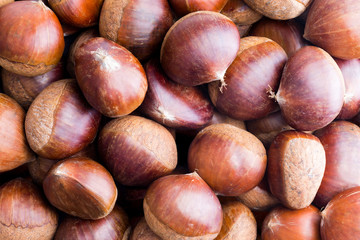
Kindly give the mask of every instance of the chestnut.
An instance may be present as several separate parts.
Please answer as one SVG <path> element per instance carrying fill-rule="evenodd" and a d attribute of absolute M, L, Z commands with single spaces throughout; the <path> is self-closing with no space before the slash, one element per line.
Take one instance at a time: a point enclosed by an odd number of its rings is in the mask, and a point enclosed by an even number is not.
<path fill-rule="evenodd" d="M 25 121 L 25 130 L 27 139 L 32 150 L 42 157 L 52 159 L 62 159 L 70 156 L 83 149 L 92 142 L 96 135 L 101 118 L 101 114 L 94 109 L 90 107 L 82 95 L 75 81 L 71 79 L 67 79 L 54 82 L 42 91 L 35 99 L 28 110 Z"/>
<path fill-rule="evenodd" d="M 262 240 L 286 240 L 290 239 L 295 240 L 320 240 L 320 224 L 321 218 L 320 211 L 314 206 L 311 205 L 305 208 L 297 210 L 293 210 L 287 209 L 283 207 L 278 207 L 272 210 L 266 217 L 263 223 L 262 230 L 261 234 Z"/>
<path fill-rule="evenodd" d="M 274 0 L 276 1 L 270 0 L 245 0 L 243 1 L 253 9 L 267 17 L 272 19 L 281 20 L 285 20 L 294 18 L 298 16 L 305 11 L 305 10 L 310 4 L 312 0 Z"/>
<path fill-rule="evenodd" d="M 227 116 L 218 112 L 219 111 L 214 110 L 214 113 L 212 118 L 208 124 L 209 125 L 221 123 L 226 123 L 235 126 L 244 130 L 246 130 L 246 126 L 244 121 L 234 119 Z"/>
<path fill-rule="evenodd" d="M 241 120 L 251 120 L 264 117 L 277 109 L 277 105 L 270 96 L 268 92 L 272 89 L 277 89 L 278 87 L 283 68 L 287 60 L 287 56 L 284 50 L 276 43 L 268 38 L 260 37 L 245 37 L 240 40 L 240 48 L 235 59 L 225 73 L 225 81 L 226 87 L 221 88 L 221 82 L 213 82 L 208 85 L 210 98 L 217 110 L 233 118 Z"/>
<path fill-rule="evenodd" d="M 221 9 L 221 13 L 228 17 L 237 25 L 249 25 L 254 23 L 258 21 L 264 16 L 251 8 L 242 0 L 228 0 L 226 4 L 222 10 Z"/>
<path fill-rule="evenodd" d="M 17 239 L 36 240 L 40 239 L 45 240 L 52 240 L 58 224 L 58 215 L 55 210 L 51 207 L 43 197 L 41 192 L 39 190 L 32 182 L 22 178 L 16 178 L 4 184 L 0 188 L 0 237 L 2 239 L 6 239 L 13 240 Z"/>
<path fill-rule="evenodd" d="M 129 236 L 130 232 L 130 225 L 128 217 L 124 211 L 119 207 L 115 205 L 113 209 L 110 214 L 103 218 L 96 220 L 84 220 L 79 218 L 68 216 L 61 222 L 56 232 L 54 239 L 55 240 L 73 239 L 80 240 L 116 240 L 120 239 L 123 240 L 127 240 Z"/>
<path fill-rule="evenodd" d="M 144 201 L 144 215 L 147 223 L 152 231 L 158 235 L 162 239 L 180 240 L 185 239 L 200 240 L 207 240 L 214 239 L 219 233 L 221 229 L 223 220 L 223 215 L 220 202 L 214 193 L 204 181 L 200 177 L 196 172 L 183 175 L 171 175 L 163 177 L 153 182 L 148 189 Z"/>
<path fill-rule="evenodd" d="M 14 0 L 0 0 L 0 7 L 10 3 L 14 2 Z"/>
<path fill-rule="evenodd" d="M 302 37 L 302 33 L 301 26 L 297 22 L 293 20 L 283 21 L 278 21 L 270 19 L 264 18 L 258 22 L 251 28 L 250 35 L 257 36 L 266 37 L 271 39 L 279 44 L 285 51 L 289 57 L 291 56 L 298 50 L 306 45 L 305 39 Z"/>
<path fill-rule="evenodd" d="M 141 61 L 147 60 L 150 56 L 158 50 L 166 33 L 173 23 L 173 16 L 169 4 L 167 0 L 105 0 L 101 12 L 99 26 L 100 35 L 103 37 L 113 41 L 126 48 L 132 53 Z"/>
<path fill-rule="evenodd" d="M 173 81 L 188 86 L 194 86 L 218 80 L 222 81 L 222 86 L 225 86 L 224 76 L 227 69 L 235 58 L 240 45 L 240 36 L 235 24 L 227 17 L 219 13 L 207 11 L 198 11 L 187 15 L 177 21 L 166 34 L 161 47 L 160 57 L 160 61 L 164 71 Z"/>
<path fill-rule="evenodd" d="M 30 149 L 27 143 L 24 130 L 24 126 L 25 112 L 21 107 L 15 100 L 4 94 L 0 92 L 0 153 L 1 151 L 0 160 L 0 172 L 8 171 L 14 169 L 19 166 L 25 163 L 35 160 L 34 154 Z"/>
<path fill-rule="evenodd" d="M 351 59 L 360 58 L 360 26 L 358 23 L 360 20 L 360 1 L 356 0 L 345 0 L 341 1 L 333 0 L 314 0 L 310 8 L 306 22 L 304 33 L 304 38 L 323 49 L 333 56 L 338 58 L 347 59 Z"/>
<path fill-rule="evenodd" d="M 190 171 L 196 171 L 207 184 L 219 195 L 232 196 L 237 196 L 252 189 L 260 182 L 264 175 L 267 161 L 265 148 L 261 142 L 253 135 L 246 131 L 229 124 L 214 124 L 205 128 L 196 135 L 189 148 L 188 157 L 188 165 Z"/>
<path fill-rule="evenodd" d="M 114 180 L 108 171 L 100 164 L 88 158 L 82 157 L 73 157 L 57 162 L 50 170 L 43 181 L 43 189 L 46 196 L 50 203 L 54 206 L 67 214 L 85 219 L 91 219 L 93 220 L 102 218 L 108 215 L 114 207 L 117 197 L 117 189 Z"/>
<path fill-rule="evenodd" d="M 50 6 L 62 22 L 76 27 L 83 28 L 92 26 L 97 24 L 100 13 L 101 8 L 104 0 L 93 0 L 89 1 L 85 0 L 65 0 L 61 1 L 55 0 L 47 0 Z"/>
<path fill-rule="evenodd" d="M 292 130 L 279 133 L 275 138 L 268 151 L 268 164 L 267 168 L 268 180 L 271 192 L 285 206 L 292 209 L 299 209 L 307 207 L 312 203 L 319 188 L 324 175 L 326 160 L 324 147 L 318 138 L 310 134 Z"/>
<path fill-rule="evenodd" d="M 146 222 L 145 218 L 142 218 L 137 224 L 133 231 L 129 240 L 161 240 L 161 238 L 154 233 L 150 228 Z"/>
<path fill-rule="evenodd" d="M 117 117 L 129 114 L 139 107 L 145 97 L 148 85 L 145 72 L 139 61 L 127 50 L 123 47 L 111 41 L 104 38 L 99 37 L 97 38 L 92 38 L 80 46 L 75 53 L 75 70 L 76 78 L 84 96 L 90 105 L 107 117 Z"/>
<path fill-rule="evenodd" d="M 156 179 L 171 172 L 177 166 L 177 150 L 174 138 L 166 128 L 159 124 L 151 120 L 142 117 L 129 115 L 122 118 L 115 119 L 109 122 L 100 132 L 98 142 L 98 149 L 100 157 L 114 177 L 115 180 L 124 185 L 131 186 L 146 186 Z"/>
<path fill-rule="evenodd" d="M 319 138 L 324 147 L 326 155 L 326 166 L 324 176 L 320 187 L 317 193 L 314 203 L 319 207 L 323 207 L 337 194 L 351 187 L 360 186 L 360 177 L 359 173 L 360 165 L 359 155 L 360 143 L 360 128 L 355 124 L 345 121 L 336 121 L 324 128 L 313 133 Z"/>
<path fill-rule="evenodd" d="M 27 77 L 16 74 L 8 71 L 2 68 L 2 85 L 5 93 L 14 98 L 23 108 L 28 109 L 30 105 L 37 95 L 45 88 L 53 82 L 65 78 L 65 72 L 63 62 L 59 62 L 55 67 L 48 72 L 41 75 L 36 76 L 32 77 Z"/>
<path fill-rule="evenodd" d="M 58 19 L 54 13 L 41 1 L 16 1 L 0 8 L 0 66 L 11 72 L 21 75 L 28 76 L 34 76 L 42 74 L 51 70 L 60 60 L 64 50 L 65 45 L 62 28 Z"/>
<path fill-rule="evenodd" d="M 220 12 L 221 10 L 226 4 L 228 0 L 209 0 L 205 1 L 201 0 L 169 0 L 169 2 L 172 8 L 179 17 L 181 17 L 189 13 L 197 11 L 205 11 L 203 10 L 209 11 Z"/>
<path fill-rule="evenodd" d="M 288 61 L 285 66 L 278 91 L 275 98 L 281 109 L 282 115 L 287 123 L 292 127 L 298 130 L 305 131 L 313 131 L 324 127 L 333 121 L 340 112 L 344 101 L 344 80 L 341 72 L 336 63 L 327 52 L 317 47 L 311 46 L 305 46 L 296 52 Z"/>
<path fill-rule="evenodd" d="M 211 119 L 213 115 L 213 108 L 207 96 L 197 87 L 188 87 L 175 83 L 168 79 L 161 68 L 159 61 L 156 59 L 151 59 L 145 66 L 148 82 L 148 90 L 141 106 L 141 109 L 143 113 L 156 121 L 170 128 L 185 129 L 199 129 L 208 123 Z"/>
<path fill-rule="evenodd" d="M 360 59 L 344 60 L 339 59 L 335 59 L 335 60 L 339 67 L 342 73 L 344 78 L 345 88 L 344 103 L 342 108 L 337 118 L 340 119 L 350 119 L 356 116 L 360 111 Z"/>
<path fill-rule="evenodd" d="M 214 240 L 252 240 L 256 239 L 257 233 L 257 228 L 256 221 L 250 209 L 243 204 L 237 201 L 229 201 L 221 202 L 223 211 L 223 224 L 219 234 Z"/>
<path fill-rule="evenodd" d="M 342 239 L 353 240 L 360 239 L 360 228 L 359 224 L 360 220 L 360 187 L 355 187 L 347 190 L 343 191 L 338 194 L 327 204 L 326 208 L 322 211 L 321 216 L 321 240 L 329 240 Z"/>

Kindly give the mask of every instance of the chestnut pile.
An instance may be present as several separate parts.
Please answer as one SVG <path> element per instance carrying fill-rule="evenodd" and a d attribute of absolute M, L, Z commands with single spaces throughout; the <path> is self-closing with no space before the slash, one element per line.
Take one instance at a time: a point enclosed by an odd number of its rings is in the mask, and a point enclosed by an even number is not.
<path fill-rule="evenodd" d="M 0 78 L 2 85 L 0 99 L 0 240 L 27 240 L 161 240 L 360 240 L 360 0 L 61 0 L 0 0 Z"/>

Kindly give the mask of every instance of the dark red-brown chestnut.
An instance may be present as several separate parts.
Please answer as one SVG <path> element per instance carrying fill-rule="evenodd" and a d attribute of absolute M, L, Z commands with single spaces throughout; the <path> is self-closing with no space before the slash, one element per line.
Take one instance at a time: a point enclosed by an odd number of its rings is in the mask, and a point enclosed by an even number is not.
<path fill-rule="evenodd" d="M 222 10 L 221 9 L 221 13 L 228 17 L 237 25 L 249 25 L 254 23 L 258 21 L 262 18 L 263 15 L 249 7 L 247 4 L 245 4 L 243 0 L 228 0 L 226 4 Z"/>
<path fill-rule="evenodd" d="M 104 38 L 93 38 L 87 41 L 78 48 L 75 54 L 75 70 L 76 78 L 84 96 L 90 105 L 107 117 L 117 117 L 129 114 L 139 107 L 145 96 L 148 86 L 145 72 L 139 61 L 125 48 L 111 41 Z"/>
<path fill-rule="evenodd" d="M 50 169 L 43 182 L 43 189 L 46 196 L 50 203 L 54 206 L 67 214 L 85 219 L 91 219 L 93 220 L 102 218 L 108 215 L 114 207 L 117 197 L 117 189 L 114 180 L 108 171 L 100 164 L 86 157 L 73 157 L 58 162 Z"/>
<path fill-rule="evenodd" d="M 191 13 L 180 19 L 173 25 L 167 33 L 162 44 L 160 56 L 160 61 L 165 73 L 175 82 L 188 86 L 194 86 L 218 80 L 224 82 L 224 76 L 227 69 L 235 58 L 240 45 L 240 37 L 236 25 L 227 17 L 219 13 L 207 11 L 200 11 Z"/>
<path fill-rule="evenodd" d="M 326 160 L 325 155 L 325 151 L 323 146 L 318 138 L 310 134 L 292 130 L 293 131 L 285 131 L 278 134 L 271 145 L 268 152 L 268 158 L 267 175 L 271 193 L 285 206 L 292 209 L 299 209 L 307 207 L 312 203 L 319 188 L 324 175 Z"/>
<path fill-rule="evenodd" d="M 205 0 L 207 1 L 199 0 L 169 0 L 170 5 L 177 15 L 177 16 L 181 17 L 189 13 L 197 11 L 209 11 L 220 12 L 226 4 L 228 0 Z"/>
<path fill-rule="evenodd" d="M 223 220 L 223 215 L 220 202 L 214 193 L 204 181 L 199 176 L 195 171 L 194 173 L 182 175 L 171 175 L 163 177 L 153 182 L 148 189 L 144 201 L 144 213 L 146 221 L 151 229 L 154 232 L 163 239 L 181 240 L 185 239 L 192 240 L 208 240 L 213 239 L 219 234 Z"/>
<path fill-rule="evenodd" d="M 229 124 L 215 124 L 207 127 L 200 131 L 192 142 L 189 149 L 188 156 L 188 165 L 190 171 L 196 171 L 213 190 L 218 194 L 228 196 L 237 196 L 248 191 L 256 186 L 261 180 L 265 174 L 266 162 L 266 152 L 262 143 L 253 135 L 246 131 Z"/>

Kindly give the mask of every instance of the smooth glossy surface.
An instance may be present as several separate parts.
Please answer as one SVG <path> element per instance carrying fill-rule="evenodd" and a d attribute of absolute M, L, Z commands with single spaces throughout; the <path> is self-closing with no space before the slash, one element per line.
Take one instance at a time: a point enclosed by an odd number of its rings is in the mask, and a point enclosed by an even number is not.
<path fill-rule="evenodd" d="M 144 98 L 148 86 L 145 72 L 139 61 L 127 50 L 123 47 L 111 41 L 104 38 L 99 37 L 91 39 L 79 47 L 75 54 L 75 71 L 77 81 L 85 97 L 90 105 L 106 116 L 111 117 L 119 117 L 130 113 L 140 106 Z"/>
<path fill-rule="evenodd" d="M 196 171 L 213 190 L 218 194 L 228 196 L 236 196 L 248 191 L 254 187 L 260 182 L 264 175 L 266 166 L 266 152 L 262 143 L 252 134 L 244 130 L 228 124 L 216 124 L 207 127 L 200 131 L 190 145 L 188 156 L 188 165 L 190 171 Z"/>
<path fill-rule="evenodd" d="M 207 240 L 214 239 L 220 231 L 223 219 L 221 205 L 217 197 L 209 187 L 196 173 L 182 175 L 172 175 L 160 178 L 150 185 L 144 200 L 144 210 L 145 218 L 150 228 L 163 239 L 182 240 Z"/>
<path fill-rule="evenodd" d="M 311 46 L 306 46 L 297 51 L 288 61 L 285 66 L 280 83 L 279 89 L 275 97 L 281 109 L 283 117 L 290 126 L 298 130 L 305 131 L 312 131 L 324 127 L 333 121 L 339 113 L 343 105 L 345 90 L 345 86 L 342 74 L 336 63 L 327 52 L 317 47 Z"/>
<path fill-rule="evenodd" d="M 33 102 L 27 113 L 25 121 L 25 130 L 27 139 L 32 150 L 42 157 L 52 159 L 62 159 L 70 156 L 80 151 L 92 142 L 96 135 L 101 118 L 101 114 L 90 106 L 83 97 L 74 79 L 68 79 L 54 82 L 42 91 Z"/>
<path fill-rule="evenodd" d="M 315 204 L 320 207 L 324 207 L 335 195 L 351 187 L 360 186 L 360 177 L 359 173 L 360 165 L 359 153 L 360 147 L 360 128 L 356 125 L 352 123 L 344 121 L 338 121 L 332 123 L 326 127 L 314 133 L 321 141 L 324 147 L 326 155 L 326 165 L 324 177 L 315 199 Z"/>
<path fill-rule="evenodd" d="M 180 17 L 192 12 L 205 10 L 208 11 L 220 12 L 227 2 L 227 0 L 169 0 L 169 2 L 171 6 L 174 10 L 176 14 Z"/>
<path fill-rule="evenodd" d="M 88 158 L 80 157 L 78 158 L 71 158 L 63 160 L 53 166 L 43 181 L 43 187 L 45 195 L 51 204 L 67 214 L 85 219 L 91 219 L 93 220 L 102 218 L 108 215 L 114 207 L 117 197 L 117 189 L 113 179 L 109 172 L 100 164 Z"/>
<path fill-rule="evenodd" d="M 245 4 L 243 0 L 228 0 L 226 4 L 222 10 L 221 13 L 228 17 L 237 25 L 249 25 L 254 23 L 261 19 L 263 15 L 250 8 L 247 4 Z"/>

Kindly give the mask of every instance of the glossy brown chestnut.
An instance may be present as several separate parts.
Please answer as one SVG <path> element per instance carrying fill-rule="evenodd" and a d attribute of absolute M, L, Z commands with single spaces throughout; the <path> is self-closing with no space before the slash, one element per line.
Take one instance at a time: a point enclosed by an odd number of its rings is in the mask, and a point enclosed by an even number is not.
<path fill-rule="evenodd" d="M 254 187 L 260 182 L 264 175 L 266 166 L 266 152 L 262 143 L 252 134 L 244 130 L 228 124 L 215 124 L 205 128 L 197 134 L 190 146 L 188 154 L 188 165 L 190 171 L 196 171 L 213 190 L 218 194 L 228 196 L 237 196 L 248 191 Z"/>
<path fill-rule="evenodd" d="M 261 236 L 263 240 L 320 240 L 320 222 L 321 218 L 320 211 L 314 206 L 311 205 L 303 209 L 297 210 L 293 210 L 287 209 L 283 207 L 278 207 L 272 210 L 269 214 L 265 219 L 263 223 Z"/>
<path fill-rule="evenodd" d="M 148 86 L 145 71 L 139 61 L 127 50 L 123 47 L 111 41 L 104 38 L 99 37 L 90 39 L 79 47 L 75 54 L 75 68 L 76 78 L 83 93 L 88 102 L 92 106 L 104 115 L 110 117 L 117 117 L 128 114 L 135 110 L 142 102 L 145 97 Z"/>
<path fill-rule="evenodd" d="M 87 41 L 92 38 L 99 37 L 98 29 L 96 28 L 91 28 L 81 33 L 74 41 L 71 46 L 69 50 L 66 68 L 68 72 L 71 76 L 75 78 L 75 54 L 77 50 L 81 45 Z"/>
<path fill-rule="evenodd" d="M 174 82 L 168 79 L 161 68 L 160 64 L 157 59 L 151 59 L 145 66 L 148 82 L 148 90 L 141 106 L 141 109 L 143 113 L 156 121 L 168 127 L 186 129 L 199 129 L 208 123 L 211 119 L 213 115 L 213 108 L 207 96 L 197 87 L 187 87 Z"/>
<path fill-rule="evenodd" d="M 17 178 L 4 184 L 0 188 L 0 238 L 5 240 L 15 240 L 19 239 L 34 240 L 42 239 L 43 240 L 52 240 L 58 224 L 58 216 L 56 212 L 47 202 L 43 197 L 42 194 L 36 186 L 29 181 L 22 178 Z"/>
<path fill-rule="evenodd" d="M 277 89 L 279 84 L 283 68 L 287 60 L 287 56 L 284 50 L 276 43 L 268 38 L 260 37 L 245 37 L 240 40 L 240 48 L 234 61 L 227 70 L 225 74 L 225 81 L 226 87 L 222 88 L 220 82 L 213 82 L 208 85 L 210 98 L 217 110 L 233 118 L 241 120 L 251 120 L 261 118 L 276 110 L 278 106 L 269 95 L 270 89 Z"/>
<path fill-rule="evenodd" d="M 226 4 L 222 10 L 221 13 L 228 17 L 237 25 L 249 25 L 254 23 L 258 21 L 262 18 L 263 15 L 257 12 L 251 8 L 246 4 L 245 4 L 243 0 L 228 0 Z"/>
<path fill-rule="evenodd" d="M 226 4 L 228 0 L 205 0 L 207 1 L 199 0 L 169 0 L 169 2 L 172 8 L 179 17 L 181 17 L 189 13 L 197 11 L 209 11 L 220 12 Z"/>
<path fill-rule="evenodd" d="M 42 91 L 36 98 L 31 105 L 27 113 L 25 121 L 25 130 L 27 139 L 32 150 L 42 157 L 52 159 L 62 159 L 70 156 L 80 151 L 92 142 L 96 135 L 101 118 L 101 114 L 89 106 L 83 97 L 75 81 L 71 79 L 67 79 L 54 82 Z"/>
<path fill-rule="evenodd" d="M 294 18 L 298 16 L 305 11 L 305 10 L 310 4 L 312 0 L 245 0 L 243 1 L 253 9 L 267 17 L 272 19 L 281 20 L 285 20 Z"/>
<path fill-rule="evenodd" d="M 245 122 L 247 130 L 253 134 L 263 143 L 266 148 L 269 148 L 274 139 L 280 132 L 288 130 L 293 130 L 293 128 L 288 125 L 281 115 L 281 111 L 277 111 L 279 112 L 272 113 L 263 118 Z"/>
<path fill-rule="evenodd" d="M 174 138 L 166 128 L 159 124 L 151 120 L 142 117 L 129 115 L 118 119 L 113 120 L 106 125 L 100 132 L 98 142 L 98 148 L 100 157 L 114 177 L 115 180 L 124 185 L 130 186 L 147 185 L 156 179 L 171 172 L 177 166 L 177 150 Z"/>
<path fill-rule="evenodd" d="M 325 173 L 322 182 L 315 199 L 315 204 L 319 207 L 323 207 L 337 194 L 351 187 L 360 186 L 360 177 L 359 173 L 360 165 L 360 161 L 359 157 L 360 153 L 360 128 L 356 125 L 352 123 L 344 121 L 337 121 L 314 133 L 320 140 L 325 148 L 326 158 L 326 164 Z"/>
<path fill-rule="evenodd" d="M 117 197 L 117 189 L 114 180 L 108 171 L 100 164 L 88 158 L 83 157 L 75 158 L 69 158 L 58 162 L 50 169 L 43 182 L 44 193 L 51 204 L 67 214 L 85 219 L 91 219 L 93 220 L 102 218 L 108 215 L 114 207 Z"/>
<path fill-rule="evenodd" d="M 313 131 L 324 127 L 333 121 L 339 113 L 343 105 L 345 89 L 343 77 L 341 72 L 335 61 L 331 57 L 328 53 L 321 49 L 313 46 L 306 46 L 297 51 L 288 61 L 285 66 L 280 83 L 279 89 L 275 97 L 281 109 L 283 117 L 290 126 L 298 130 L 305 131 Z"/>
<path fill-rule="evenodd" d="M 64 40 L 62 28 L 59 21 L 54 13 L 41 1 L 18 1 L 4 6 L 0 9 L 0 65 L 7 70 L 25 76 L 34 76 L 42 74 L 51 70 L 59 62 L 64 50 Z"/>
<path fill-rule="evenodd" d="M 8 96 L 0 92 L 0 154 L 0 172 L 8 171 L 14 169 L 19 166 L 25 163 L 35 160 L 35 156 L 30 149 L 27 143 L 24 130 L 24 126 L 25 112 L 17 102 Z"/>
<path fill-rule="evenodd" d="M 356 116 L 360 111 L 360 59 L 347 60 L 335 59 L 335 60 L 339 67 L 341 71 L 344 78 L 345 88 L 344 104 L 340 113 L 337 118 L 342 119 L 350 119 Z"/>
<path fill-rule="evenodd" d="M 360 26 L 358 23 L 360 20 L 360 1 L 356 0 L 345 0 L 341 1 L 333 0 L 314 0 L 309 12 L 306 22 L 304 36 L 309 41 L 325 50 L 334 57 L 345 59 L 349 59 L 360 58 Z"/>
<path fill-rule="evenodd" d="M 109 39 L 128 49 L 131 52 L 141 61 L 148 59 L 151 55 L 157 51 L 166 33 L 173 23 L 173 16 L 169 4 L 167 0 L 105 0 L 101 12 L 99 26 L 99 30 L 102 37 Z"/>
<path fill-rule="evenodd" d="M 142 218 L 137 224 L 133 231 L 131 235 L 130 240 L 161 240 L 161 238 L 154 233 L 150 228 L 146 222 L 145 218 Z"/>
<path fill-rule="evenodd" d="M 167 33 L 162 44 L 160 56 L 160 61 L 165 73 L 174 81 L 187 86 L 193 86 L 202 84 L 217 80 L 224 82 L 224 76 L 227 69 L 235 58 L 239 48 L 240 40 L 239 33 L 235 24 L 227 17 L 219 13 L 207 11 L 199 11 L 187 15 L 176 22 Z"/>
<path fill-rule="evenodd" d="M 130 225 L 128 217 L 124 211 L 119 207 L 115 206 L 113 210 L 106 217 L 96 220 L 85 220 L 78 218 L 68 216 L 62 221 L 57 230 L 55 235 L 54 240 L 63 240 L 65 239 L 70 240 L 74 239 L 79 240 L 128 240 L 130 232 Z"/>
<path fill-rule="evenodd" d="M 279 200 L 274 197 L 271 193 L 266 178 L 262 178 L 264 179 L 255 187 L 249 191 L 237 196 L 237 199 L 252 210 L 258 211 L 262 211 L 269 210 L 280 203 Z"/>
<path fill-rule="evenodd" d="M 100 13 L 101 8 L 104 0 L 90 0 L 92 1 L 84 0 L 61 0 L 63 1 L 55 0 L 47 0 L 50 6 L 62 22 L 71 25 L 82 28 L 89 27 L 97 24 Z"/>
<path fill-rule="evenodd" d="M 252 240 L 256 239 L 257 233 L 257 228 L 256 221 L 250 209 L 243 204 L 237 201 L 229 201 L 222 203 L 223 215 L 223 222 L 221 230 L 215 240 Z"/>
<path fill-rule="evenodd" d="M 8 71 L 2 68 L 2 84 L 4 92 L 15 99 L 23 108 L 28 109 L 30 105 L 37 95 L 45 88 L 53 82 L 65 78 L 65 72 L 64 67 L 62 62 L 60 62 L 52 69 L 48 72 L 41 75 L 36 76 L 32 77 L 27 77 L 16 74 Z"/>
<path fill-rule="evenodd" d="M 298 50 L 306 45 L 305 40 L 302 36 L 301 28 L 299 24 L 294 20 L 286 21 L 278 21 L 265 18 L 255 24 L 251 29 L 250 35 L 265 37 L 269 38 L 278 43 L 285 51 L 289 57 L 291 56 Z"/>
<path fill-rule="evenodd" d="M 307 207 L 312 203 L 319 188 L 324 174 L 326 161 L 324 148 L 319 139 L 313 135 L 297 131 L 284 131 L 277 135 L 270 147 L 268 153 L 268 164 L 267 169 L 268 181 L 271 192 L 285 206 L 292 209 L 299 209 Z"/>
<path fill-rule="evenodd" d="M 194 173 L 183 175 L 171 175 L 160 178 L 151 184 L 144 199 L 144 213 L 146 221 L 151 229 L 154 232 L 163 239 L 182 240 L 208 240 L 213 239 L 219 234 L 223 220 L 223 215 L 220 202 L 214 193 L 204 181 L 199 176 L 195 171 Z"/>
<path fill-rule="evenodd" d="M 14 2 L 14 0 L 0 0 L 0 7 L 10 3 Z"/>
<path fill-rule="evenodd" d="M 321 240 L 336 240 L 340 239 L 355 240 L 360 239 L 360 228 L 359 224 L 360 220 L 360 187 L 354 187 L 338 194 L 331 200 L 321 214 Z"/>

